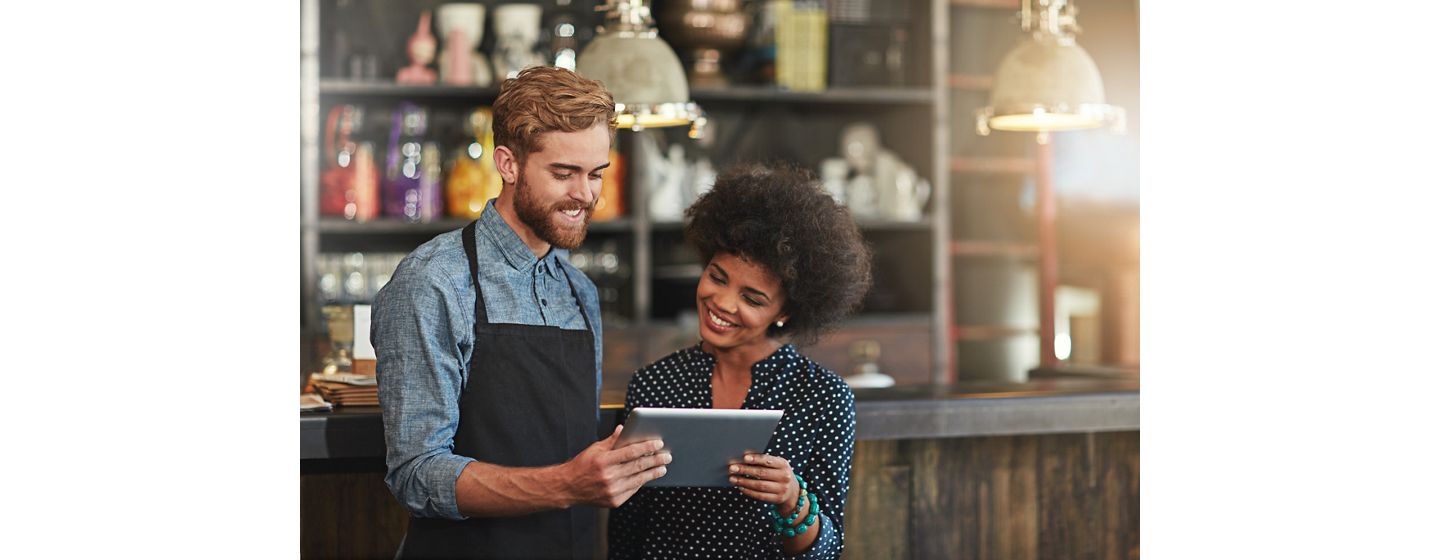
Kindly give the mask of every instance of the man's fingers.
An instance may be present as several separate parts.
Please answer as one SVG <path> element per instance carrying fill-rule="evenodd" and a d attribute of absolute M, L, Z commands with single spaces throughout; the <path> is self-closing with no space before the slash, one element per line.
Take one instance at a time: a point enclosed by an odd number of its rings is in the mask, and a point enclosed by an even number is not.
<path fill-rule="evenodd" d="M 669 470 L 663 465 L 653 467 L 645 469 L 624 478 L 619 481 L 620 487 L 627 493 L 634 493 L 645 484 L 653 480 L 663 477 Z"/>
<path fill-rule="evenodd" d="M 637 485 L 633 487 L 627 486 L 626 485 L 624 490 L 614 495 L 608 507 L 618 508 L 628 501 L 638 490 L 641 486 Z"/>
<path fill-rule="evenodd" d="M 605 448 L 613 449 L 623 429 L 623 424 L 621 425 L 617 425 L 610 435 L 601 442 L 605 444 Z"/>
<path fill-rule="evenodd" d="M 652 455 L 644 456 L 630 463 L 635 466 L 631 474 L 637 474 L 650 469 L 660 466 L 667 465 L 672 462 L 672 457 L 670 453 L 666 452 L 660 452 Z"/>
<path fill-rule="evenodd" d="M 611 458 L 615 463 L 626 463 L 636 459 L 656 452 L 663 448 L 663 442 L 658 439 L 653 439 L 630 444 L 612 451 L 613 454 Z"/>
<path fill-rule="evenodd" d="M 627 486 L 632 485 L 637 488 L 652 480 L 657 479 L 665 475 L 668 471 L 667 467 L 663 465 L 643 470 L 631 476 L 626 479 Z"/>

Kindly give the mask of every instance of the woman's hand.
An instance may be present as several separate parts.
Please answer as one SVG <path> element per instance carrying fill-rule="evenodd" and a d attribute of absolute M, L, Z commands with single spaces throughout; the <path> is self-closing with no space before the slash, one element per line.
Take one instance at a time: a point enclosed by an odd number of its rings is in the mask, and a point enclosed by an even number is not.
<path fill-rule="evenodd" d="M 743 462 L 730 464 L 730 482 L 738 488 L 744 495 L 762 502 L 775 505 L 780 513 L 787 516 L 794 512 L 800 489 L 790 465 L 785 458 L 763 454 L 752 453 L 744 456 Z"/>

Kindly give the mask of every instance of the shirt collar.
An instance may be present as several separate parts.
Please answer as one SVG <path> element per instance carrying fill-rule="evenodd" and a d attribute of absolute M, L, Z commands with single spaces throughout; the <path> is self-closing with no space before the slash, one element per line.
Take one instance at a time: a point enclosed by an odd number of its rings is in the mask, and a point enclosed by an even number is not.
<path fill-rule="evenodd" d="M 797 363 L 800 356 L 792 344 L 786 343 L 770 355 L 753 365 L 751 369 L 752 379 L 752 388 L 766 386 L 772 382 L 788 375 L 793 368 L 789 367 Z M 709 366 L 713 367 L 716 358 L 702 349 L 702 344 L 698 342 L 691 348 L 697 358 Z M 708 381 L 711 371 L 708 367 L 704 369 L 704 375 Z"/>
<path fill-rule="evenodd" d="M 568 257 L 570 251 L 553 246 L 543 258 L 537 258 L 525 243 L 520 239 L 518 235 L 500 215 L 495 207 L 495 199 L 491 199 L 486 204 L 477 224 L 477 234 L 482 239 L 488 239 L 500 252 L 509 266 L 518 271 L 528 272 L 541 264 L 552 278 L 562 279 L 561 260 Z"/>

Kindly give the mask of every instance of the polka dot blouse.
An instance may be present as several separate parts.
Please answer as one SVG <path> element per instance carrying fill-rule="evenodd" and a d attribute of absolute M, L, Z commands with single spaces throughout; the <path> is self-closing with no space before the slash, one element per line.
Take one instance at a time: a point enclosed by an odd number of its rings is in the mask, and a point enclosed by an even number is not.
<path fill-rule="evenodd" d="M 797 558 L 838 559 L 843 547 L 843 510 L 848 489 L 855 430 L 854 394 L 839 376 L 805 357 L 788 344 L 752 367 L 752 383 L 741 409 L 785 410 L 766 453 L 787 459 L 818 499 L 821 515 L 812 529 L 821 531 L 809 549 Z M 682 559 L 687 558 L 786 558 L 763 503 L 745 496 L 736 488 L 663 487 L 641 489 L 609 517 L 608 545 L 610 558 Z M 676 352 L 638 371 L 627 388 L 626 412 L 637 407 L 712 408 L 711 377 L 716 359 L 696 345 Z"/>

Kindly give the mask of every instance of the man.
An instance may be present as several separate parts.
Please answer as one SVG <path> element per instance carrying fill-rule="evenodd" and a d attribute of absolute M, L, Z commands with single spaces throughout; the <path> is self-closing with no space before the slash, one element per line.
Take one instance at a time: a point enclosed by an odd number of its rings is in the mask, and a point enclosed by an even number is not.
<path fill-rule="evenodd" d="M 387 450 L 387 485 L 412 514 L 400 557 L 459 557 L 588 558 L 594 554 L 596 527 L 595 507 L 618 507 L 646 482 L 662 476 L 670 458 L 655 440 L 613 449 L 620 430 L 596 442 L 601 355 L 601 328 L 595 284 L 567 262 L 568 250 L 581 245 L 598 196 L 613 137 L 614 101 L 601 84 L 560 68 L 530 68 L 503 83 L 494 107 L 495 162 L 504 182 L 500 196 L 489 202 L 477 222 L 432 239 L 407 256 L 374 300 L 372 331 Z"/>

